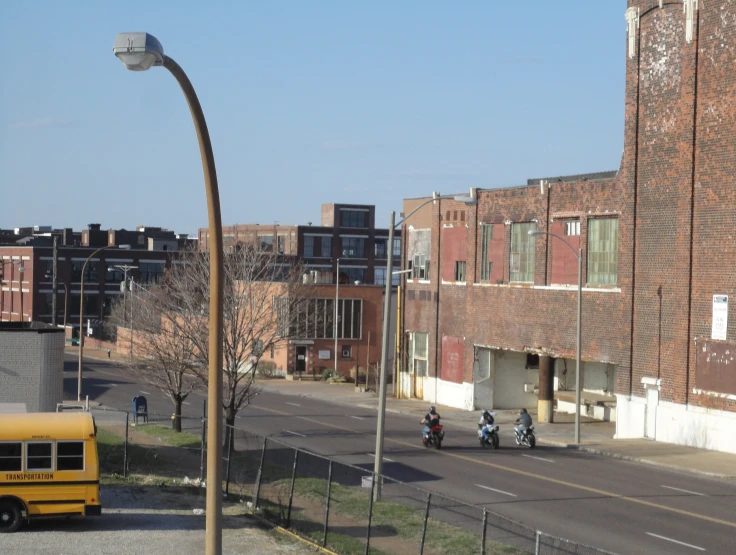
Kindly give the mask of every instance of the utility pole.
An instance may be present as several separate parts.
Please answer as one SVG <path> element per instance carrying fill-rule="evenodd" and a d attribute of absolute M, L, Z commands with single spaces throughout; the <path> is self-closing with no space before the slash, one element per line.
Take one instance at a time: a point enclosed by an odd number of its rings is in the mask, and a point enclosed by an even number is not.
<path fill-rule="evenodd" d="M 123 301 L 123 316 L 127 316 L 126 303 L 126 290 L 128 287 L 127 272 L 138 268 L 138 266 L 130 265 L 116 265 L 108 267 L 108 271 L 120 270 L 124 272 L 124 279 L 122 283 Z M 130 331 L 130 361 L 132 361 L 133 343 L 133 309 L 132 305 L 133 301 L 133 278 L 131 275 L 130 291 L 131 289 L 130 325 L 129 329 Z"/>
<path fill-rule="evenodd" d="M 334 309 L 334 357 L 335 357 L 334 364 L 334 368 L 335 376 L 339 375 L 338 374 L 338 309 L 339 289 L 339 285 L 340 273 L 339 274 L 340 258 L 337 259 L 336 274 L 335 306 Z"/>
<path fill-rule="evenodd" d="M 57 327 L 57 296 L 58 280 L 57 276 L 58 256 L 58 236 L 54 235 L 53 238 L 53 251 L 52 274 L 52 326 Z"/>

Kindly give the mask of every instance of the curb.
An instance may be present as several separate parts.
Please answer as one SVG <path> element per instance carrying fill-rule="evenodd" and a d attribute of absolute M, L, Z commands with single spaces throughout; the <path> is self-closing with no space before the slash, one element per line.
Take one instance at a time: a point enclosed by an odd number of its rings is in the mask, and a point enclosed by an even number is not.
<path fill-rule="evenodd" d="M 301 542 L 306 544 L 320 552 L 330 555 L 339 555 L 339 554 L 317 544 L 287 529 L 273 523 L 261 516 L 251 511 L 248 515 L 261 522 L 266 524 L 281 533 L 289 536 L 300 541 Z"/>
<path fill-rule="evenodd" d="M 670 470 L 728 480 L 736 480 L 736 475 L 723 474 L 671 465 L 648 459 L 605 450 L 592 447 L 580 446 L 564 442 L 545 439 L 537 439 L 538 443 L 541 444 L 580 451 L 616 459 L 646 464 L 663 468 Z"/>

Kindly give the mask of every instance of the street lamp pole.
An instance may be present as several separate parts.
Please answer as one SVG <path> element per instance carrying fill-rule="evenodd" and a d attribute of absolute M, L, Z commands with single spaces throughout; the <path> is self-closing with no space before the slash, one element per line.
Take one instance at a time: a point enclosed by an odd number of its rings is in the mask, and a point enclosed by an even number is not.
<path fill-rule="evenodd" d="M 116 265 L 108 267 L 108 271 L 112 271 L 116 269 L 124 271 L 123 290 L 123 315 L 125 318 L 126 312 L 126 291 L 128 286 L 127 277 L 128 270 L 138 269 L 138 266 L 128 265 Z M 132 278 L 131 281 L 131 297 L 130 320 L 130 348 L 129 361 L 132 362 L 133 346 L 133 291 Z"/>
<path fill-rule="evenodd" d="M 109 246 L 105 246 L 95 250 L 85 261 L 81 271 L 80 288 L 80 302 L 79 325 L 79 346 L 78 369 L 78 402 L 81 402 L 82 387 L 83 367 L 84 334 L 83 326 L 84 306 L 84 280 L 86 268 L 87 265 L 92 258 L 103 250 L 113 248 Z"/>
<path fill-rule="evenodd" d="M 190 81 L 180 66 L 172 59 L 164 54 L 163 48 L 158 40 L 148 33 L 121 33 L 115 38 L 114 53 L 130 70 L 143 71 L 155 65 L 164 67 L 170 71 L 180 86 L 189 106 L 198 139 L 203 169 L 208 208 L 210 283 L 208 374 L 208 415 L 207 438 L 209 447 L 207 454 L 206 530 L 206 555 L 218 555 L 222 553 L 222 430 L 222 355 L 223 321 L 222 313 L 223 299 L 223 246 L 220 202 L 214 156 L 205 118 L 197 96 Z"/>
<path fill-rule="evenodd" d="M 573 246 L 560 236 L 553 233 L 540 230 L 530 230 L 527 235 L 531 236 L 548 235 L 557 238 L 570 248 L 576 256 L 578 264 L 577 305 L 576 355 L 576 378 L 575 401 L 576 408 L 575 413 L 575 421 L 574 440 L 575 444 L 580 444 L 580 431 L 581 419 L 580 415 L 581 397 L 581 323 L 582 301 L 582 262 L 583 252 L 582 248 L 575 249 Z"/>
<path fill-rule="evenodd" d="M 335 303 L 334 312 L 334 361 L 334 368 L 335 376 L 338 376 L 338 310 L 339 288 L 339 284 L 340 274 L 339 270 L 340 266 L 340 258 L 337 259 L 336 276 Z M 356 375 L 356 387 L 357 385 L 357 373 Z"/>
<path fill-rule="evenodd" d="M 443 199 L 452 199 L 470 205 L 476 204 L 477 200 L 471 191 L 471 196 L 457 196 L 453 195 L 441 196 L 437 193 L 418 206 L 399 222 L 395 224 L 395 211 L 390 212 L 389 234 L 388 238 L 389 254 L 387 261 L 387 266 L 384 299 L 380 378 L 378 414 L 374 468 L 374 478 L 376 482 L 374 489 L 374 496 L 376 500 L 380 499 L 381 493 L 381 484 L 380 477 L 382 470 L 384 442 L 387 378 L 388 350 L 390 315 L 390 306 L 392 282 L 393 260 L 393 247 L 394 229 L 399 226 L 418 210 L 431 202 Z"/>

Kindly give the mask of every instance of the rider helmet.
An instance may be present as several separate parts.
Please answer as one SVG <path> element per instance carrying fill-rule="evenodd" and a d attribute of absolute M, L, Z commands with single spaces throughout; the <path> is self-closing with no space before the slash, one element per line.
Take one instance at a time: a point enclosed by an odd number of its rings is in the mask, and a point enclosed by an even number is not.
<path fill-rule="evenodd" d="M 435 406 L 430 406 L 429 411 L 431 413 L 435 413 L 436 411 L 436 410 Z"/>

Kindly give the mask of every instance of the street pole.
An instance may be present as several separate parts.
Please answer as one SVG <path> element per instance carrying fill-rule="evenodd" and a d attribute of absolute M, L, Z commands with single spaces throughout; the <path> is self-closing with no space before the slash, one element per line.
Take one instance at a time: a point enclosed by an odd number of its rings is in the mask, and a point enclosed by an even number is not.
<path fill-rule="evenodd" d="M 64 316 L 63 321 L 63 326 L 65 330 L 67 325 L 68 303 L 68 288 L 66 283 L 62 284 L 65 290 Z"/>
<path fill-rule="evenodd" d="M 393 261 L 393 244 L 395 221 L 395 214 L 393 210 L 390 215 L 388 243 L 391 250 L 387 260 L 386 280 L 384 298 L 382 339 L 380 388 L 379 399 L 377 431 L 374 468 L 374 478 L 377 482 L 374 490 L 375 500 L 379 500 L 381 496 L 381 482 L 383 455 L 385 420 L 386 391 L 387 387 L 387 366 L 388 352 L 391 292 Z"/>
<path fill-rule="evenodd" d="M 580 376 L 581 356 L 581 318 L 582 296 L 582 248 L 578 248 L 578 286 L 577 309 L 577 323 L 576 346 L 576 387 L 575 396 L 576 400 L 575 423 L 575 444 L 580 444 L 580 416 L 581 394 L 581 380 Z"/>
<path fill-rule="evenodd" d="M 339 272 L 340 260 L 338 257 L 337 261 L 336 278 L 335 300 L 334 315 L 334 368 L 335 376 L 339 375 L 338 374 L 338 310 L 339 288 L 339 280 L 340 276 Z M 357 387 L 357 380 L 356 385 Z"/>
<path fill-rule="evenodd" d="M 53 251 L 52 274 L 52 326 L 57 327 L 57 293 L 58 285 L 57 276 L 58 254 L 58 236 L 54 235 L 53 240 Z"/>
<path fill-rule="evenodd" d="M 131 275 L 130 290 L 130 343 L 129 362 L 132 363 L 133 355 L 133 336 L 134 328 L 133 319 L 134 289 L 134 285 L 133 278 Z"/>
<path fill-rule="evenodd" d="M 84 330 L 83 327 L 84 300 L 84 279 L 87 265 L 92 258 L 103 250 L 110 248 L 109 246 L 105 246 L 96 250 L 86 259 L 82 269 L 80 281 L 80 303 L 79 326 L 79 348 L 78 371 L 78 402 L 81 402 L 82 387 L 83 369 Z"/>

